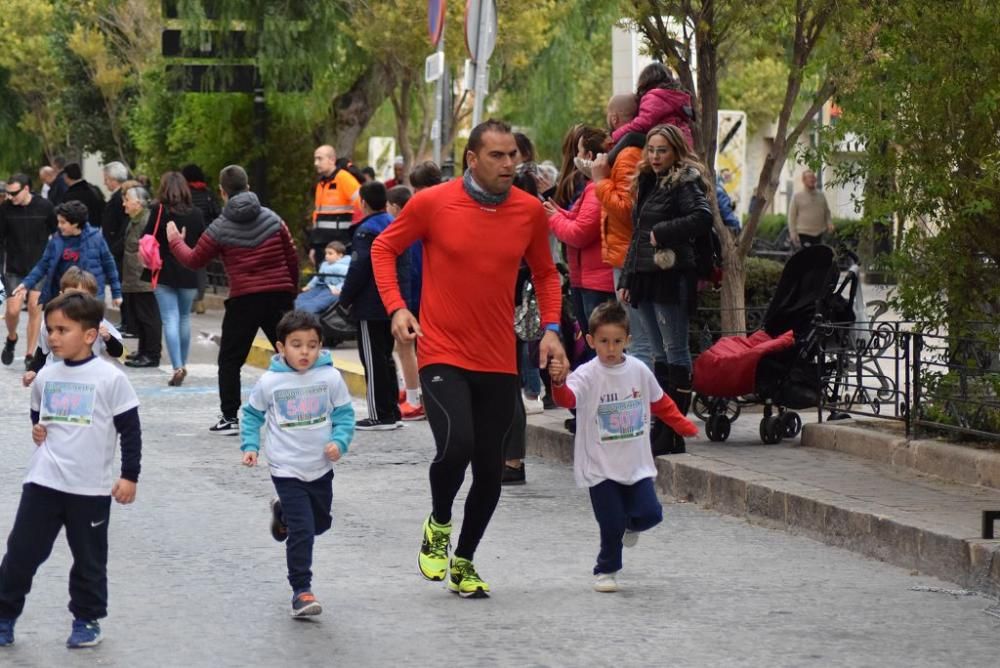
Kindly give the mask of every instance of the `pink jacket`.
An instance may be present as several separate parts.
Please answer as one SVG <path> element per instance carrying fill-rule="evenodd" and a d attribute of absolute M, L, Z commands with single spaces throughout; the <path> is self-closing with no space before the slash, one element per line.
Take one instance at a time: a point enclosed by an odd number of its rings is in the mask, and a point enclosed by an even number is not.
<path fill-rule="evenodd" d="M 589 181 L 571 211 L 559 208 L 555 214 L 549 218 L 549 226 L 556 237 L 567 245 L 567 254 L 569 265 L 571 287 L 575 287 L 610 292 L 614 292 L 613 272 L 611 266 L 602 261 L 601 228 L 602 207 L 596 196 L 594 183 Z"/>
<path fill-rule="evenodd" d="M 690 120 L 683 108 L 691 106 L 691 96 L 683 90 L 656 88 L 649 91 L 641 98 L 637 115 L 634 119 L 612 132 L 612 140 L 617 144 L 628 132 L 640 132 L 644 134 L 656 126 L 662 124 L 669 124 L 674 125 L 680 129 L 684 135 L 689 147 L 693 148 L 693 141 L 690 126 Z"/>

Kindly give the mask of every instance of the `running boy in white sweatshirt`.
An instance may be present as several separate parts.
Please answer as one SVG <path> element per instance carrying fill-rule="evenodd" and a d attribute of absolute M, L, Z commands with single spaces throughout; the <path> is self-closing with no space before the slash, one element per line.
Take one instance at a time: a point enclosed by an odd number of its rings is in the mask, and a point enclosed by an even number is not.
<path fill-rule="evenodd" d="M 333 464 L 347 451 L 354 434 L 354 414 L 348 389 L 340 373 L 333 366 L 330 352 L 321 349 L 321 326 L 315 314 L 293 310 L 283 316 L 276 328 L 278 354 L 273 357 L 269 370 L 260 378 L 242 409 L 241 428 L 243 464 L 251 467 L 257 463 L 261 428 L 266 426 L 268 437 L 266 453 L 277 497 L 271 501 L 271 532 L 276 541 L 286 541 L 288 579 L 293 591 L 291 613 L 294 618 L 317 615 L 323 611 L 311 590 L 313 539 L 331 528 Z"/>
<path fill-rule="evenodd" d="M 589 489 L 595 516 L 600 527 L 601 545 L 594 572 L 597 577 L 594 587 L 599 592 L 617 592 L 616 574 L 622 567 L 622 546 L 635 546 L 639 533 L 662 522 L 662 508 L 656 496 L 654 481 L 657 472 L 649 444 L 650 411 L 682 436 L 695 436 L 698 428 L 681 414 L 672 400 L 662 391 L 653 374 L 641 361 L 624 353 L 630 342 L 628 315 L 618 302 L 606 302 L 596 308 L 590 318 L 587 342 L 597 353 L 597 357 L 566 376 L 568 369 L 554 360 L 549 365 L 555 403 L 565 407 L 578 409 L 574 456 L 574 473 L 578 485 Z"/>

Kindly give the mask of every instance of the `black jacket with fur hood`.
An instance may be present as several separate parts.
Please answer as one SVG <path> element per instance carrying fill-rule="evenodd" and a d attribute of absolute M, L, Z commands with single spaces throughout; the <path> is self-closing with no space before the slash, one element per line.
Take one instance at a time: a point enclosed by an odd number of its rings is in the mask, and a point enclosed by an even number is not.
<path fill-rule="evenodd" d="M 700 173 L 692 167 L 677 167 L 663 176 L 648 173 L 639 175 L 637 202 L 633 209 L 633 235 L 624 267 L 624 274 L 659 272 L 693 271 L 696 267 L 695 238 L 711 233 L 712 215 L 704 190 Z M 657 250 L 670 248 L 677 255 L 674 267 L 665 270 L 656 264 L 654 257 Z M 656 237 L 657 247 L 653 247 L 650 241 L 651 230 Z"/>

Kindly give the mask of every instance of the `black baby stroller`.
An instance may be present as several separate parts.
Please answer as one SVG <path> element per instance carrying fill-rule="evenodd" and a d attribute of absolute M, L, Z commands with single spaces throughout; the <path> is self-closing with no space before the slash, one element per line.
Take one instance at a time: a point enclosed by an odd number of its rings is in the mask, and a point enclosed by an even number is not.
<path fill-rule="evenodd" d="M 819 353 L 821 338 L 840 335 L 823 325 L 834 323 L 853 324 L 856 318 L 853 302 L 858 292 L 858 271 L 855 263 L 838 288 L 839 270 L 831 247 L 820 245 L 806 248 L 792 256 L 785 265 L 774 296 L 764 317 L 763 328 L 747 337 L 724 337 L 698 357 L 693 368 L 694 410 L 706 423 L 706 433 L 711 441 L 722 442 L 729 437 L 732 422 L 739 416 L 740 406 L 750 403 L 763 403 L 764 409 L 759 431 L 762 442 L 770 444 L 799 435 L 803 422 L 796 411 L 819 404 L 823 372 Z"/>
<path fill-rule="evenodd" d="M 324 347 L 331 349 L 346 341 L 356 340 L 357 334 L 357 323 L 351 318 L 347 309 L 336 303 L 329 307 L 319 316 L 323 334 L 322 341 Z"/>

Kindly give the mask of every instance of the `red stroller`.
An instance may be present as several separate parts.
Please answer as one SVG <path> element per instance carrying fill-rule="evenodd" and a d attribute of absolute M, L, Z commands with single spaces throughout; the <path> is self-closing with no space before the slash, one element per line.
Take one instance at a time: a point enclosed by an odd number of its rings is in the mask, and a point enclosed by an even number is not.
<path fill-rule="evenodd" d="M 694 412 L 706 421 L 706 433 L 711 441 L 722 442 L 729 437 L 732 422 L 739 416 L 740 406 L 750 403 L 764 403 L 764 412 L 759 431 L 762 442 L 770 444 L 799 435 L 803 423 L 795 410 L 816 406 L 820 398 L 821 372 L 818 351 L 819 326 L 831 322 L 854 322 L 855 316 L 851 302 L 857 293 L 857 271 L 850 271 L 842 284 L 837 288 L 838 271 L 832 248 L 820 245 L 806 248 L 792 256 L 785 265 L 774 296 L 764 317 L 763 328 L 747 337 L 738 336 L 722 338 L 695 360 L 693 371 L 693 388 L 696 393 Z M 851 288 L 849 299 L 841 295 L 849 284 Z"/>

